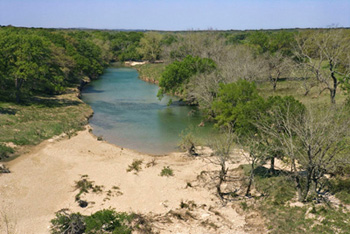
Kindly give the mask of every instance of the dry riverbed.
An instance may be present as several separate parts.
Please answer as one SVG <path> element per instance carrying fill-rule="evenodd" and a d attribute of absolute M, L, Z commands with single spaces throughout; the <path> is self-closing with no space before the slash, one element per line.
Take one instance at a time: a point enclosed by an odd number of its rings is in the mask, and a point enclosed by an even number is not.
<path fill-rule="evenodd" d="M 215 188 L 197 180 L 202 171 L 210 171 L 218 169 L 204 157 L 210 154 L 210 149 L 202 149 L 202 157 L 191 158 L 182 153 L 174 153 L 166 156 L 156 157 L 121 148 L 103 141 L 99 141 L 89 132 L 89 127 L 71 138 L 65 137 L 57 137 L 43 142 L 35 147 L 25 154 L 7 164 L 12 173 L 0 175 L 0 233 L 4 232 L 8 226 L 15 233 L 49 233 L 50 221 L 58 210 L 65 208 L 87 215 L 105 208 L 113 208 L 117 211 L 136 212 L 151 218 L 154 231 L 162 233 L 235 233 L 262 232 L 263 225 L 253 228 L 245 215 L 230 204 L 223 206 L 215 194 Z M 89 193 L 81 196 L 90 204 L 85 208 L 81 208 L 75 200 L 75 196 L 78 192 L 74 187 L 76 181 L 80 180 L 83 175 L 100 186 L 102 191 L 98 193 Z M 142 160 L 140 172 L 133 171 L 127 172 L 128 167 L 135 160 Z M 159 176 L 164 166 L 173 169 L 174 176 Z M 181 208 L 180 203 L 187 205 Z M 231 167 L 239 167 L 238 163 Z"/>

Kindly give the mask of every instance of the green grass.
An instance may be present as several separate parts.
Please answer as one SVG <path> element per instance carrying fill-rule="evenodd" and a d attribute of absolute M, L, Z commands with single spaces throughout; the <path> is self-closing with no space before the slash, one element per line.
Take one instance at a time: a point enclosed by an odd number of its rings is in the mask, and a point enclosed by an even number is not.
<path fill-rule="evenodd" d="M 70 137 L 74 131 L 80 130 L 87 122 L 87 118 L 92 114 L 92 110 L 88 105 L 84 103 L 77 97 L 75 92 L 65 94 L 51 97 L 37 97 L 27 101 L 25 104 L 19 104 L 8 102 L 0 102 L 0 144 L 11 142 L 18 146 L 35 145 L 46 139 L 65 133 Z"/>
<path fill-rule="evenodd" d="M 261 166 L 254 169 L 254 184 L 255 188 L 261 195 L 261 196 L 265 198 L 266 202 L 276 205 L 281 205 L 285 204 L 292 199 L 295 195 L 296 191 L 292 180 L 286 172 L 276 170 L 275 174 L 271 174 L 267 168 Z M 250 165 L 241 165 L 240 168 L 242 168 L 245 175 L 247 178 L 250 174 Z"/>
<path fill-rule="evenodd" d="M 350 224 L 348 221 L 350 217 L 350 213 L 340 208 L 334 208 L 323 205 L 319 205 L 315 206 L 311 205 L 307 205 L 303 207 L 292 207 L 281 205 L 273 205 L 264 203 L 260 205 L 259 209 L 267 221 L 267 228 L 270 233 L 316 233 L 314 234 L 323 233 L 350 233 Z"/>
<path fill-rule="evenodd" d="M 342 203 L 346 204 L 350 204 L 350 178 L 334 178 L 330 180 L 330 190 L 334 195 L 335 193 L 335 197 L 339 199 Z"/>
<path fill-rule="evenodd" d="M 338 208 L 324 204 L 320 204 L 306 203 L 304 207 L 293 207 L 289 206 L 288 202 L 295 197 L 296 192 L 292 181 L 285 175 L 281 174 L 274 176 L 261 176 L 261 173 L 257 172 L 257 176 L 255 178 L 255 188 L 260 192 L 265 192 L 263 199 L 259 203 L 258 208 L 262 214 L 266 219 L 266 226 L 270 233 L 316 233 L 350 233 L 350 224 L 348 221 L 350 218 L 350 212 L 340 207 Z M 345 190 L 341 190 L 340 192 L 336 193 L 345 196 L 342 201 L 346 203 L 350 196 Z"/>
<path fill-rule="evenodd" d="M 254 185 L 255 189 L 263 195 L 255 198 L 259 201 L 251 207 L 246 203 L 241 203 L 241 207 L 245 210 L 258 209 L 265 218 L 265 223 L 269 233 L 340 233 L 350 233 L 350 211 L 343 209 L 341 205 L 339 208 L 325 204 L 314 204 L 313 202 L 305 203 L 303 207 L 293 207 L 288 204 L 296 198 L 296 190 L 292 180 L 287 172 L 277 171 L 275 175 L 271 175 L 267 169 L 263 167 L 259 167 L 255 169 Z M 340 199 L 343 203 L 347 204 L 350 200 L 350 179 L 332 178 L 329 184 L 330 192 Z M 249 165 L 242 165 L 241 168 L 246 176 L 250 173 Z"/>
<path fill-rule="evenodd" d="M 14 153 L 14 149 L 10 147 L 5 145 L 5 144 L 0 143 L 0 160 L 7 159 L 10 155 Z"/>
<path fill-rule="evenodd" d="M 325 90 L 320 94 L 319 94 L 322 89 L 321 86 L 316 86 L 311 89 L 310 93 L 306 96 L 304 95 L 305 91 L 303 87 L 303 81 L 299 80 L 282 80 L 277 83 L 277 88 L 274 93 L 272 86 L 270 82 L 266 82 L 257 84 L 258 91 L 261 96 L 266 97 L 275 95 L 286 96 L 292 96 L 307 106 L 311 106 L 318 105 L 322 106 L 327 105 L 331 105 L 329 91 Z M 341 87 L 338 87 L 336 98 L 336 103 L 341 103 L 345 101 L 347 97 Z"/>
<path fill-rule="evenodd" d="M 141 65 L 136 67 L 139 73 L 140 78 L 143 79 L 150 79 L 150 80 L 159 82 L 162 72 L 165 70 L 166 64 L 158 63 L 160 64 L 154 64 L 148 63 L 150 64 Z"/>

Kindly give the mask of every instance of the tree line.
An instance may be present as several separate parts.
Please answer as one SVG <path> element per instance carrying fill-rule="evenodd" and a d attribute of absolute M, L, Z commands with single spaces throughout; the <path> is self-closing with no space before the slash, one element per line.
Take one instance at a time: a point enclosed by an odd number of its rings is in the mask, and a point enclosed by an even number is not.
<path fill-rule="evenodd" d="M 137 60 L 143 58 L 137 49 L 143 34 L 142 32 L 116 32 L 94 31 L 68 30 L 40 29 L 19 28 L 11 27 L 0 27 L 0 95 L 5 100 L 14 100 L 20 102 L 33 95 L 39 94 L 49 95 L 61 93 L 68 87 L 75 86 L 84 80 L 95 79 L 102 74 L 105 67 L 112 61 Z"/>
<path fill-rule="evenodd" d="M 188 79 L 182 80 L 175 76 L 168 76 L 165 71 L 162 83 L 168 83 L 171 79 L 177 82 L 176 87 L 182 86 L 182 90 L 186 90 L 186 95 L 182 96 L 184 100 L 196 101 L 200 106 L 206 107 L 218 91 L 219 83 L 231 83 L 240 79 L 257 82 L 270 82 L 274 92 L 280 79 L 299 79 L 303 81 L 304 94 L 308 95 L 312 88 L 319 86 L 321 92 L 329 92 L 331 103 L 335 103 L 335 98 L 340 89 L 349 89 L 350 61 L 349 55 L 350 49 L 350 30 L 334 28 L 314 30 L 300 30 L 256 31 L 238 33 L 196 32 L 190 32 L 180 35 L 176 34 L 170 35 L 174 38 L 169 45 L 163 47 L 162 54 L 163 58 L 170 63 L 184 60 L 187 55 L 213 60 L 217 67 L 212 73 L 203 75 L 200 71 Z M 160 88 L 168 89 L 161 84 Z"/>

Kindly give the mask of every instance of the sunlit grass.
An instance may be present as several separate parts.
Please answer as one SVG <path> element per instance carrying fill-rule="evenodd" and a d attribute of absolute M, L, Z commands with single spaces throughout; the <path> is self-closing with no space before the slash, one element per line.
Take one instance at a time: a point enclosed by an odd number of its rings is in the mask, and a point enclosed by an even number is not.
<path fill-rule="evenodd" d="M 307 106 L 314 106 L 316 105 L 327 106 L 331 105 L 329 90 L 325 90 L 320 94 L 321 89 L 322 91 L 322 86 L 320 85 L 313 87 L 305 97 L 305 90 L 303 87 L 303 81 L 299 80 L 286 80 L 277 82 L 277 88 L 274 92 L 271 83 L 267 82 L 262 83 L 258 83 L 257 86 L 259 92 L 263 97 L 267 97 L 275 95 L 286 96 L 292 96 Z M 345 101 L 346 97 L 345 92 L 339 87 L 337 91 L 336 100 L 337 103 L 341 103 Z"/>
<path fill-rule="evenodd" d="M 17 145 L 34 145 L 39 143 L 43 140 L 48 139 L 56 135 L 60 135 L 61 133 L 65 133 L 70 136 L 73 132 L 81 129 L 87 123 L 87 119 L 92 113 L 91 108 L 80 100 L 76 95 L 76 93 L 70 93 L 48 98 L 38 97 L 24 104 L 19 104 L 8 102 L 0 102 L 0 143 L 7 143 L 11 142 Z"/>

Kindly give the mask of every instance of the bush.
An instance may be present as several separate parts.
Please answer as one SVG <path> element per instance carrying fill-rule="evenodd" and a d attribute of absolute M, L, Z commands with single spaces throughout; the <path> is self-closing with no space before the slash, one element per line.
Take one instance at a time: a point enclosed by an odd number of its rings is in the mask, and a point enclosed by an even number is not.
<path fill-rule="evenodd" d="M 2 160 L 7 158 L 11 155 L 9 154 L 12 154 L 14 153 L 14 149 L 5 145 L 1 143 L 0 144 L 0 160 Z"/>
<path fill-rule="evenodd" d="M 161 172 L 160 174 L 161 176 L 165 176 L 169 177 L 170 176 L 174 176 L 173 171 L 169 166 L 165 167 L 164 167 Z"/>
<path fill-rule="evenodd" d="M 127 225 L 129 225 L 133 218 L 133 216 L 125 213 L 118 213 L 113 210 L 109 209 L 110 210 L 102 210 L 95 213 L 85 218 L 86 228 L 85 232 L 88 233 L 106 233 L 104 232 L 119 234 L 127 234 L 131 233 L 131 228 Z"/>
<path fill-rule="evenodd" d="M 195 145 L 197 144 L 197 142 L 196 138 L 195 138 L 193 133 L 190 131 L 186 134 L 183 130 L 180 135 L 181 139 L 179 146 L 182 150 L 187 152 L 190 156 L 197 156 Z"/>
<path fill-rule="evenodd" d="M 79 213 L 70 213 L 68 209 L 64 209 L 56 212 L 56 218 L 51 220 L 51 233 L 56 234 L 72 234 L 70 233 L 78 234 L 87 233 L 91 234 L 96 233 L 102 233 L 125 234 L 130 234 L 132 230 L 131 226 L 131 222 L 134 218 L 133 214 L 130 215 L 126 213 L 118 213 L 111 209 L 105 209 L 97 212 L 89 216 L 84 216 Z"/>
<path fill-rule="evenodd" d="M 10 172 L 9 168 L 4 165 L 0 164 L 0 173 L 10 173 Z"/>
<path fill-rule="evenodd" d="M 85 229 L 85 225 L 84 218 L 80 213 L 71 213 L 66 209 L 62 209 L 56 213 L 56 218 L 51 220 L 51 225 L 52 223 L 51 229 L 51 233 L 56 234 L 68 234 L 72 233 L 76 234 L 80 234 L 84 233 Z"/>
<path fill-rule="evenodd" d="M 127 167 L 129 168 L 125 171 L 130 172 L 134 170 L 135 172 L 136 173 L 140 171 L 141 171 L 142 167 L 141 169 L 141 166 L 143 162 L 143 160 L 140 160 L 137 159 L 133 160 L 132 164 Z"/>
<path fill-rule="evenodd" d="M 207 58 L 193 57 L 189 55 L 181 61 L 176 61 L 168 65 L 165 69 L 161 76 L 159 83 L 160 88 L 158 93 L 158 97 L 162 98 L 165 93 L 180 94 L 184 92 L 185 88 L 184 86 L 189 82 L 190 78 L 196 74 L 207 73 L 212 71 L 216 69 L 216 63 L 211 59 Z"/>
<path fill-rule="evenodd" d="M 82 195 L 89 192 L 90 191 L 94 193 L 101 193 L 103 188 L 103 186 L 97 185 L 95 185 L 95 182 L 89 180 L 88 175 L 82 175 L 80 180 L 79 181 L 75 181 L 75 189 L 80 191 L 78 193 L 75 197 L 76 201 L 81 205 L 79 206 L 85 207 L 84 204 L 85 204 L 83 200 L 81 204 L 81 195 Z"/>
<path fill-rule="evenodd" d="M 330 191 L 340 200 L 344 203 L 346 204 L 350 204 L 350 179 L 346 178 L 347 179 L 337 178 L 333 178 L 335 179 L 330 180 Z"/>

